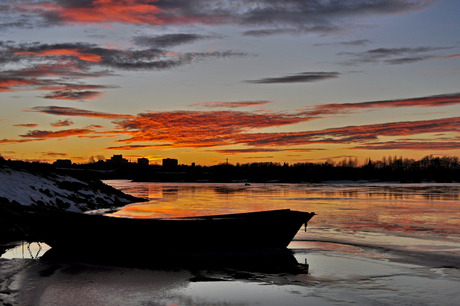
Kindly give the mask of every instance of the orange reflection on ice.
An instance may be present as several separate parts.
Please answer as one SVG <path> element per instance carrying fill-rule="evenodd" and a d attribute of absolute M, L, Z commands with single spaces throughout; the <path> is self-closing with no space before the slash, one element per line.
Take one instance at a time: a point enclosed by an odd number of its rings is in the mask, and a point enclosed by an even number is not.
<path fill-rule="evenodd" d="M 169 216 L 174 217 L 179 217 L 196 216 L 200 214 L 197 210 L 196 212 L 190 211 L 185 211 L 171 207 L 167 207 L 163 206 L 160 208 L 155 208 L 148 204 L 146 205 L 138 205 L 128 206 L 124 208 L 116 214 L 121 215 L 128 215 L 132 218 L 164 218 Z"/>
<path fill-rule="evenodd" d="M 348 184 L 251 184 L 247 187 L 244 183 L 226 184 L 200 183 L 132 183 L 125 181 L 109 181 L 111 185 L 135 196 L 143 196 L 150 201 L 127 206 L 116 214 L 138 218 L 173 218 L 178 217 L 211 215 L 280 209 L 288 209 L 318 213 L 309 223 L 309 228 L 325 233 L 330 231 L 332 235 L 341 235 L 345 232 L 349 233 L 366 232 L 389 232 L 444 235 L 460 232 L 460 212 L 458 208 L 458 198 L 460 194 L 460 185 L 406 184 Z"/>
<path fill-rule="evenodd" d="M 105 181 L 111 185 L 133 195 L 148 198 L 149 202 L 135 203 L 120 210 L 113 216 L 137 218 L 173 218 L 225 214 L 267 210 L 286 209 L 318 213 L 308 223 L 307 233 L 300 229 L 289 248 L 308 249 L 346 254 L 355 254 L 373 257 L 380 253 L 371 251 L 377 247 L 390 249 L 394 247 L 426 252 L 448 252 L 452 254 L 460 254 L 460 211 L 458 207 L 458 197 L 460 193 L 460 184 L 329 184 L 251 184 L 247 186 L 243 183 L 224 184 L 202 183 L 134 183 L 127 181 Z M 266 224 L 266 227 L 276 227 L 276 224 Z M 264 234 L 265 225 L 259 230 Z"/>

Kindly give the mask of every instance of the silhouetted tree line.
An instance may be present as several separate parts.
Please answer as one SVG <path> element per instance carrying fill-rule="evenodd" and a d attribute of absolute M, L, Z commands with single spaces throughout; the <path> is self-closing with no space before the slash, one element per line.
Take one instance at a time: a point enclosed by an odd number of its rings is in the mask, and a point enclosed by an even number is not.
<path fill-rule="evenodd" d="M 356 159 L 348 158 L 338 162 L 334 162 L 330 160 L 323 163 L 296 163 L 291 165 L 271 162 L 259 162 L 243 164 L 221 164 L 213 166 L 193 166 L 181 165 L 172 169 L 164 168 L 160 166 L 151 166 L 147 169 L 134 171 L 134 173 L 128 174 L 128 169 L 124 168 L 124 174 L 118 173 L 122 176 L 140 181 L 200 181 L 223 182 L 317 182 L 336 180 L 360 180 L 383 181 L 414 182 L 430 181 L 443 182 L 460 182 L 460 162 L 458 157 L 451 157 L 447 156 L 441 157 L 427 156 L 419 160 L 391 156 L 378 160 L 368 159 L 365 163 L 360 165 Z"/>
<path fill-rule="evenodd" d="M 460 162 L 458 157 L 441 157 L 427 156 L 419 160 L 410 159 L 399 157 L 390 157 L 375 161 L 368 159 L 364 165 L 358 165 L 358 160 L 349 158 L 336 163 L 331 161 L 320 163 L 298 163 L 291 165 L 275 163 L 254 163 L 234 166 L 230 165 L 221 165 L 211 167 L 214 175 L 218 180 L 222 180 L 226 178 L 236 180 L 245 178 L 251 181 L 266 182 L 272 181 L 295 182 L 317 182 L 335 180 L 361 180 L 384 181 L 413 182 L 431 181 L 442 182 L 460 182 Z"/>
<path fill-rule="evenodd" d="M 296 163 L 291 165 L 271 162 L 259 162 L 235 165 L 226 163 L 213 166 L 200 166 L 180 165 L 172 168 L 155 165 L 144 167 L 131 163 L 116 165 L 101 161 L 77 165 L 73 164 L 70 169 L 60 169 L 60 171 L 80 171 L 82 175 L 86 175 L 94 178 L 105 179 L 121 178 L 139 181 L 177 181 L 194 182 L 198 181 L 223 182 L 245 181 L 250 182 L 319 182 L 335 180 L 360 180 L 383 181 L 414 182 L 432 181 L 439 182 L 460 182 L 460 161 L 458 157 L 445 156 L 437 157 L 431 155 L 418 160 L 399 157 L 386 157 L 380 160 L 369 159 L 363 164 L 359 164 L 357 159 L 349 158 L 336 162 L 329 160 L 323 163 Z"/>

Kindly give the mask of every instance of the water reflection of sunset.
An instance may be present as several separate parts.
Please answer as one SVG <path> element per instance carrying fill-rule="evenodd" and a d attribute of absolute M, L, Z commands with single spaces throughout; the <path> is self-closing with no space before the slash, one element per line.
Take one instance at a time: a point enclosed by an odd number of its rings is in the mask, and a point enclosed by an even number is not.
<path fill-rule="evenodd" d="M 308 232 L 299 231 L 292 246 L 297 243 L 317 241 L 353 245 L 403 246 L 407 248 L 420 248 L 426 251 L 435 252 L 444 249 L 460 254 L 460 211 L 457 206 L 460 193 L 460 184 L 352 184 L 252 184 L 248 186 L 241 183 L 227 184 L 203 183 L 132 183 L 128 181 L 107 181 L 113 186 L 135 196 L 147 198 L 149 202 L 135 203 L 125 207 L 114 215 L 135 218 L 170 218 L 246 212 L 276 209 L 288 209 L 318 213 L 308 224 Z M 276 226 L 276 224 L 267 224 L 267 226 Z M 336 251 L 342 253 L 342 249 Z"/>
<path fill-rule="evenodd" d="M 460 193 L 460 184 L 341 184 L 253 184 L 249 186 L 239 183 L 232 184 L 196 183 L 131 183 L 127 181 L 108 181 L 111 185 L 133 195 L 148 198 L 148 202 L 132 204 L 120 210 L 117 215 L 138 218 L 172 218 L 176 217 L 235 213 L 288 208 L 294 210 L 317 212 L 318 216 L 312 219 L 309 224 L 310 229 L 324 231 L 332 227 L 342 231 L 361 232 L 365 231 L 411 233 L 423 234 L 428 233 L 443 236 L 460 234 L 460 214 L 457 201 Z"/>

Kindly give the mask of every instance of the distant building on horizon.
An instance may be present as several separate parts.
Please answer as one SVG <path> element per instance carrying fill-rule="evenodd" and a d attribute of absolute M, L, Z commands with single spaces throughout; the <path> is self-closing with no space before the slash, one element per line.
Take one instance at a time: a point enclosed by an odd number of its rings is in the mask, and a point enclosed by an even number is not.
<path fill-rule="evenodd" d="M 128 160 L 122 157 L 124 156 L 120 154 L 121 155 L 113 155 L 110 160 L 107 160 L 108 163 L 119 166 L 123 165 L 128 164 Z"/>
<path fill-rule="evenodd" d="M 53 164 L 54 166 L 59 167 L 65 168 L 67 167 L 71 167 L 72 165 L 72 161 L 69 159 L 60 159 L 56 160 Z"/>
<path fill-rule="evenodd" d="M 165 168 L 176 168 L 178 165 L 178 160 L 176 159 L 167 158 L 162 160 L 162 166 Z"/>
<path fill-rule="evenodd" d="M 149 166 L 149 160 L 146 158 L 139 158 L 138 157 L 137 162 L 139 166 L 139 167 L 146 168 Z"/>

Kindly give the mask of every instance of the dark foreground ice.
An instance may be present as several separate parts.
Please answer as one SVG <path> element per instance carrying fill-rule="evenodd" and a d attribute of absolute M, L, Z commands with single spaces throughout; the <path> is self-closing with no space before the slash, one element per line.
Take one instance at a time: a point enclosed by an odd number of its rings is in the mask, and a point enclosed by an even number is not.
<path fill-rule="evenodd" d="M 23 254 L 21 246 L 4 254 L 0 262 L 0 303 L 7 305 L 216 305 L 343 305 L 351 304 L 366 305 L 450 305 L 459 299 L 460 269 L 449 265 L 450 261 L 437 260 L 435 256 L 422 260 L 410 252 L 330 242 L 306 241 L 295 241 L 290 245 L 291 257 L 296 262 L 275 259 L 257 263 L 244 264 L 245 259 L 237 264 L 231 260 L 222 257 L 217 264 L 204 263 L 190 265 L 186 260 L 182 259 L 164 264 L 160 262 L 140 266 L 133 262 L 118 265 L 71 260 L 57 257 L 21 258 Z M 23 257 L 30 257 L 28 250 Z M 32 254 L 38 250 L 34 245 Z"/>

